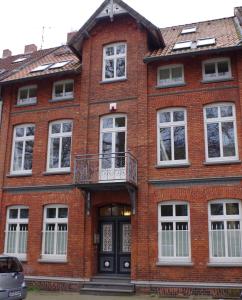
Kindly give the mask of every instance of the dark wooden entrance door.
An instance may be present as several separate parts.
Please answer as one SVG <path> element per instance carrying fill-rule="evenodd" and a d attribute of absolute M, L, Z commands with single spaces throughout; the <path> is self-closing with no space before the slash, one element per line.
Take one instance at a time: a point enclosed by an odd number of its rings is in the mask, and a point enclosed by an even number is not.
<path fill-rule="evenodd" d="M 130 274 L 131 264 L 131 228 L 130 217 L 122 216 L 107 216 L 105 217 L 101 217 L 99 223 L 100 236 L 99 253 L 99 273 L 126 274 Z"/>

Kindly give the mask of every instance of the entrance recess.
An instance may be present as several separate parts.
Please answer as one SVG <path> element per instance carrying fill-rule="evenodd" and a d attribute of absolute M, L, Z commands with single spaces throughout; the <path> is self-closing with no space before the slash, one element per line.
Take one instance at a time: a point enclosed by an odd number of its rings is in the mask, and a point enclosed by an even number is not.
<path fill-rule="evenodd" d="M 99 226 L 100 234 L 99 257 L 99 272 L 109 274 L 130 274 L 131 264 L 131 225 L 130 220 L 131 210 L 129 206 L 123 205 L 109 205 L 99 209 Z"/>

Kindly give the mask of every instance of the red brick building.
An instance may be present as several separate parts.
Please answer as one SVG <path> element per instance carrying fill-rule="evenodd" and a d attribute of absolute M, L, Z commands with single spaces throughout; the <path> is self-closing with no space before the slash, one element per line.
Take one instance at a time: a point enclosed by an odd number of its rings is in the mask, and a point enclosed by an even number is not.
<path fill-rule="evenodd" d="M 106 0 L 76 34 L 71 36 L 67 46 L 37 51 L 34 45 L 28 45 L 24 54 L 12 56 L 9 50 L 4 50 L 4 56 L 0 61 L 0 78 L 2 103 L 0 156 L 1 218 L 1 241 L 0 248 L 3 253 L 16 255 L 23 261 L 28 281 L 46 288 L 78 289 L 94 279 L 121 278 L 132 283 L 137 290 L 158 292 L 163 295 L 181 295 L 203 294 L 215 296 L 237 295 L 242 288 L 242 198 L 241 147 L 242 129 L 241 107 L 242 91 L 242 28 L 241 8 L 236 8 L 233 17 L 159 29 L 120 0 Z"/>

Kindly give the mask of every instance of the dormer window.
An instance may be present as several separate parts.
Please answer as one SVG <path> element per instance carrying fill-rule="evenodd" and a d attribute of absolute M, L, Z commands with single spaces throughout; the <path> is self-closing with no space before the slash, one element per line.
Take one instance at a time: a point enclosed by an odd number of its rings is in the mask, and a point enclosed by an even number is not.
<path fill-rule="evenodd" d="M 28 105 L 35 104 L 37 101 L 37 85 L 30 85 L 32 86 L 27 86 L 19 88 L 18 93 L 17 101 L 17 105 Z"/>
<path fill-rule="evenodd" d="M 127 47 L 126 43 L 115 43 L 117 44 L 113 44 L 105 46 L 103 50 L 103 81 L 112 81 L 116 80 L 125 79 L 126 78 L 127 52 Z"/>

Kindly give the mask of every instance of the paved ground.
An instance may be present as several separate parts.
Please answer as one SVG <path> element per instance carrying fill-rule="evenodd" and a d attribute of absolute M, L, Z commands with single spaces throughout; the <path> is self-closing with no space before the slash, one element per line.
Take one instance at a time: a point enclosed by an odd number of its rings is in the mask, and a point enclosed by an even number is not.
<path fill-rule="evenodd" d="M 26 300 L 157 300 L 160 298 L 155 296 L 154 297 L 150 296 L 121 296 L 99 296 L 81 295 L 77 293 L 71 293 L 55 292 L 51 292 L 38 291 L 34 292 L 28 292 L 28 296 L 27 296 Z M 162 300 L 165 300 L 165 298 L 162 298 Z M 172 298 L 169 298 L 169 300 L 172 300 Z"/>

